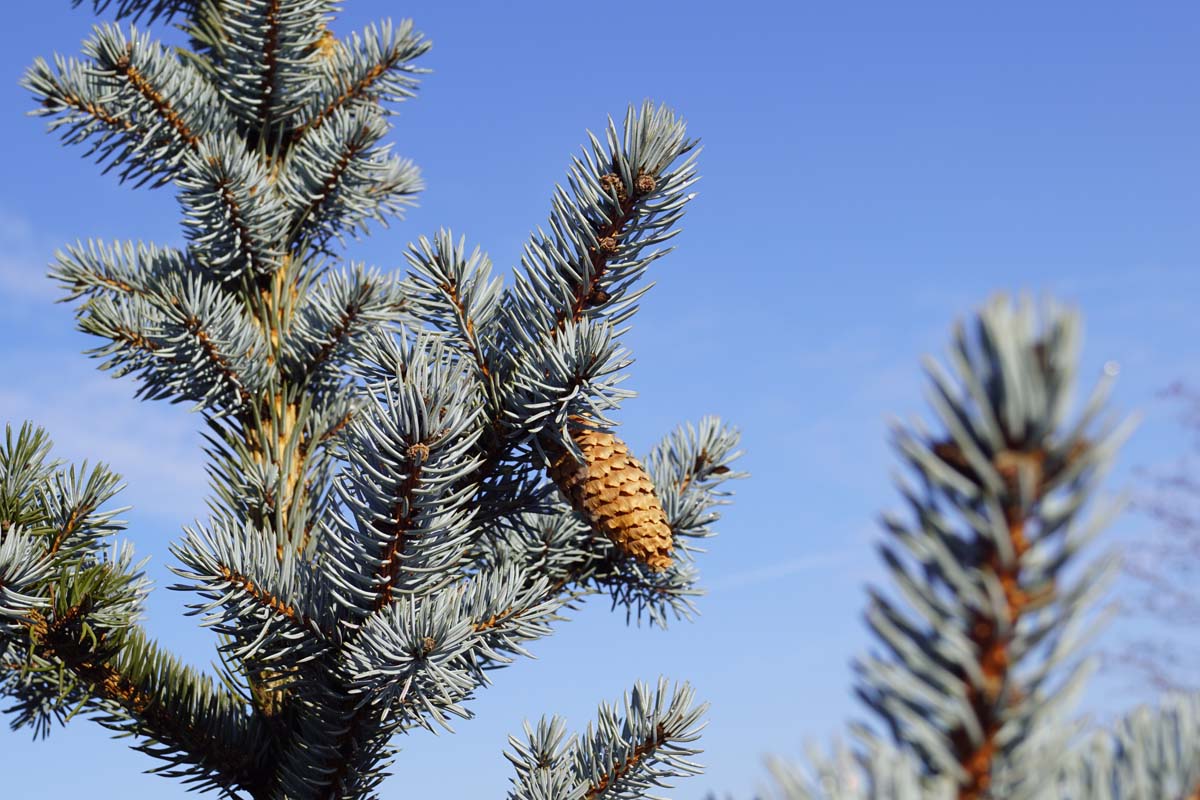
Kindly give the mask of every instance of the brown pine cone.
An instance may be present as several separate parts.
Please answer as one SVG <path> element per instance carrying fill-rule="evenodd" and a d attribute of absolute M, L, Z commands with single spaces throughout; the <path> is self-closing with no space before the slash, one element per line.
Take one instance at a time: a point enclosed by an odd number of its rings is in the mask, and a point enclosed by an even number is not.
<path fill-rule="evenodd" d="M 548 474 L 576 510 L 582 514 L 592 527 L 608 536 L 622 552 L 644 563 L 653 571 L 663 571 L 671 565 L 672 535 L 662 506 L 655 492 L 652 481 L 639 461 L 630 454 L 625 444 L 611 433 L 574 427 L 568 430 L 585 457 L 585 464 L 579 464 L 570 453 L 556 444 L 544 446 L 550 458 Z"/>

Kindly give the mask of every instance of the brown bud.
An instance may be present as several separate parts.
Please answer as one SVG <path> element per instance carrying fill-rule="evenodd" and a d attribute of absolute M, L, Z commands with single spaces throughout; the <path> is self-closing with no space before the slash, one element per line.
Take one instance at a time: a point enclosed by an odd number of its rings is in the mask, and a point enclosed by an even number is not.
<path fill-rule="evenodd" d="M 319 57 L 326 60 L 331 59 L 336 51 L 337 41 L 332 32 L 327 27 L 314 45 Z"/>
<path fill-rule="evenodd" d="M 290 685 L 293 681 L 294 669 L 282 672 L 270 670 L 261 670 L 253 676 L 250 682 L 251 695 L 256 705 L 266 717 L 275 717 L 282 711 L 286 702 Z"/>
<path fill-rule="evenodd" d="M 624 202 L 627 198 L 627 194 L 624 183 L 620 176 L 615 173 L 607 173 L 599 179 L 600 184 L 603 189 L 610 194 L 615 193 L 619 201 Z"/>
<path fill-rule="evenodd" d="M 643 173 L 639 173 L 635 181 L 635 188 L 639 194 L 644 195 L 654 191 L 657 184 L 654 176 Z"/>
<path fill-rule="evenodd" d="M 428 445 L 422 442 L 418 442 L 409 446 L 407 453 L 410 459 L 419 464 L 424 463 L 428 458 L 430 454 L 430 449 Z"/>
<path fill-rule="evenodd" d="M 549 475 L 574 508 L 598 531 L 608 536 L 622 552 L 644 563 L 653 571 L 663 571 L 671 565 L 672 533 L 650 477 L 643 467 L 629 452 L 625 444 L 608 431 L 587 430 L 577 426 L 568 430 L 573 440 L 582 451 L 585 463 L 579 464 L 570 453 L 555 443 L 546 447 L 551 460 L 548 470 Z"/>
<path fill-rule="evenodd" d="M 1034 498 L 1040 496 L 1043 483 L 1043 466 L 1046 454 L 1042 450 L 1026 451 L 1003 450 L 995 454 L 992 461 L 993 465 L 1005 483 L 1006 489 L 1012 497 L 1019 495 L 1020 477 L 1022 471 L 1026 471 L 1031 477 Z"/>
<path fill-rule="evenodd" d="M 600 238 L 598 245 L 601 251 L 607 254 L 613 253 L 617 250 L 619 243 L 615 236 L 607 236 Z"/>

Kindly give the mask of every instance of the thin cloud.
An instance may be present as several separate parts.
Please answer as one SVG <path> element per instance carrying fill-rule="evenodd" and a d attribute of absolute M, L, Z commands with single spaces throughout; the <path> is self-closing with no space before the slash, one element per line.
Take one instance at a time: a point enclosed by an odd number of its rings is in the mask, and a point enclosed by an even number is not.
<path fill-rule="evenodd" d="M 13 379 L 0 386 L 0 423 L 18 426 L 27 419 L 44 428 L 55 443 L 54 456 L 70 462 L 105 463 L 122 475 L 127 486 L 118 500 L 144 511 L 185 517 L 201 510 L 207 487 L 197 430 L 199 417 L 188 414 L 185 406 L 136 401 L 133 382 L 94 373 L 95 362 L 81 362 L 78 353 L 51 349 L 38 354 L 19 346 L 6 360 Z M 37 340 L 48 325 L 47 308 L 58 293 L 53 282 L 46 277 L 47 262 L 56 245 L 48 244 L 24 215 L 0 207 L 0 297 L 10 309 L 21 309 L 33 316 L 23 330 L 24 341 Z"/>
<path fill-rule="evenodd" d="M 864 555 L 864 551 L 857 549 L 810 554 L 767 566 L 745 570 L 717 578 L 709 583 L 710 590 L 729 590 L 761 585 L 799 574 L 830 567 L 843 567 L 851 564 Z"/>
<path fill-rule="evenodd" d="M 188 414 L 185 406 L 136 401 L 132 396 L 132 382 L 97 375 L 84 380 L 59 382 L 51 371 L 27 376 L 21 388 L 0 387 L 0 424 L 9 423 L 16 427 L 27 420 L 45 429 L 54 443 L 53 455 L 70 463 L 103 462 L 122 476 L 127 487 L 121 494 L 118 501 L 151 513 L 187 518 L 202 510 L 207 485 L 196 427 L 199 417 Z"/>
<path fill-rule="evenodd" d="M 25 217 L 0 208 L 0 292 L 8 302 L 19 299 L 30 300 L 43 300 L 55 298 L 56 293 L 54 283 L 46 277 L 46 264 L 54 248 L 39 241 L 32 226 Z"/>

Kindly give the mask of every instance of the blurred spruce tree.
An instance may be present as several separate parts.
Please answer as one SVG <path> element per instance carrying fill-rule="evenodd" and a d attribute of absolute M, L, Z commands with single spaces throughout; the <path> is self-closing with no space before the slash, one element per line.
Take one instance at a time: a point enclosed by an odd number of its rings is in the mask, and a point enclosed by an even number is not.
<path fill-rule="evenodd" d="M 774 785 L 764 796 L 790 800 L 1043 799 L 1048 800 L 1192 800 L 1200 794 L 1200 695 L 1170 694 L 1158 710 L 1137 709 L 1112 731 L 1088 732 L 1069 713 L 1089 670 L 1079 646 L 1097 621 L 1093 606 L 1114 571 L 1113 559 L 1081 560 L 1081 553 L 1117 509 L 1109 508 L 1082 519 L 1130 424 L 1116 422 L 1103 408 L 1115 373 L 1106 375 L 1075 419 L 1068 418 L 1082 331 L 1078 314 L 1048 302 L 1039 318 L 1031 304 L 996 297 L 981 310 L 970 327 L 956 326 L 950 350 L 951 372 L 929 359 L 929 400 L 939 422 L 934 433 L 919 422 L 894 425 L 894 446 L 915 480 L 896 479 L 910 514 L 885 516 L 881 556 L 894 584 L 888 592 L 872 589 L 866 619 L 880 647 L 856 664 L 858 694 L 882 726 L 854 725 L 858 747 L 840 747 L 830 757 L 815 753 L 806 767 L 777 758 L 768 763 Z"/>

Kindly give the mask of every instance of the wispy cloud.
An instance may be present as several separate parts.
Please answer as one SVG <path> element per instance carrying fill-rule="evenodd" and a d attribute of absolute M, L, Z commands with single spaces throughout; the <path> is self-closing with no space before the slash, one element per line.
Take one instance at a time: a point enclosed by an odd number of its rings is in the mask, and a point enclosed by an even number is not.
<path fill-rule="evenodd" d="M 863 549 L 843 550 L 809 554 L 777 563 L 732 573 L 712 580 L 708 583 L 710 590 L 725 591 L 755 586 L 783 579 L 799 574 L 836 567 L 845 567 L 864 557 Z"/>
<path fill-rule="evenodd" d="M 145 512 L 187 518 L 201 512 L 207 485 L 196 427 L 199 417 L 187 413 L 186 407 L 138 401 L 132 397 L 132 383 L 95 375 L 81 380 L 63 379 L 70 370 L 48 371 L 27 375 L 20 387 L 0 387 L 0 422 L 17 426 L 26 419 L 46 429 L 55 445 L 54 455 L 70 462 L 103 462 L 122 475 L 127 486 L 120 496 L 121 505 L 130 504 Z"/>
<path fill-rule="evenodd" d="M 0 293 L 9 301 L 21 299 L 28 300 L 44 300 L 55 296 L 55 285 L 46 277 L 46 263 L 54 246 L 41 243 L 28 219 L 7 209 L 0 208 Z"/>
<path fill-rule="evenodd" d="M 28 420 L 45 428 L 55 444 L 54 456 L 70 462 L 104 462 L 123 477 L 127 486 L 118 500 L 143 512 L 185 519 L 202 511 L 207 484 L 197 431 L 199 419 L 183 406 L 136 401 L 132 382 L 97 374 L 77 353 L 78 341 L 60 338 L 65 331 L 51 331 L 49 309 L 58 292 L 46 275 L 46 264 L 55 246 L 21 213 L 0 206 L 0 297 L 10 313 L 5 325 L 12 347 L 0 352 L 7 378 L 0 386 L 0 425 Z"/>

